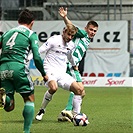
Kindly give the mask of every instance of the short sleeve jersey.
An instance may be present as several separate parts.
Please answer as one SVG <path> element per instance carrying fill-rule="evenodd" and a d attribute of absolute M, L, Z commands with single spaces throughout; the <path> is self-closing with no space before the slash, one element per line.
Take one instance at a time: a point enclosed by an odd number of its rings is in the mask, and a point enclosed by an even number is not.
<path fill-rule="evenodd" d="M 34 32 L 23 26 L 19 26 L 17 27 L 12 29 L 6 32 L 2 37 L 2 50 L 1 61 L 17 61 L 23 63 L 25 63 L 26 60 L 29 52 L 32 46 L 30 45 L 34 44 L 32 42 L 33 40 L 35 45 L 35 39 L 38 43 L 36 34 L 34 34 Z"/>
<path fill-rule="evenodd" d="M 38 68 L 42 75 L 45 75 L 43 68 L 43 64 L 42 60 L 38 51 L 38 38 L 35 32 L 34 32 L 26 27 L 22 25 L 19 25 L 19 26 L 10 30 L 3 34 L 0 40 L 0 41 L 2 45 L 2 51 L 0 61 L 1 63 L 6 62 L 12 61 L 17 62 L 19 62 L 23 64 L 27 64 L 27 57 L 30 51 L 31 49 L 33 53 L 33 57 L 35 62 L 36 67 Z"/>

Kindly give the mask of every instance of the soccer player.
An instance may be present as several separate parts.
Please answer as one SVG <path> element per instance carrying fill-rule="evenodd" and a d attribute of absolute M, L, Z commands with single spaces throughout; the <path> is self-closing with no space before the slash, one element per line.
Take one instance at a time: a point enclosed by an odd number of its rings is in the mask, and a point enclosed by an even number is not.
<path fill-rule="evenodd" d="M 0 89 L 0 108 L 4 108 L 5 111 L 9 112 L 13 110 L 15 105 L 14 98 L 14 96 L 15 92 L 19 93 L 22 97 L 24 101 L 24 105 L 23 112 L 24 121 L 23 132 L 26 133 L 30 133 L 30 128 L 33 120 L 34 114 L 34 88 L 32 80 L 29 74 L 29 70 L 27 62 L 27 58 L 30 51 L 31 50 L 32 50 L 33 56 L 34 61 L 36 66 L 40 72 L 45 81 L 47 81 L 48 77 L 45 72 L 43 67 L 43 63 L 39 53 L 38 50 L 38 38 L 36 34 L 36 33 L 31 30 L 34 22 L 34 16 L 32 12 L 27 9 L 24 9 L 19 15 L 18 22 L 19 24 L 20 25 L 8 31 L 0 37 L 0 42 L 2 49 L 2 51 L 0 59 L 1 66 L 0 71 L 1 88 Z"/>
<path fill-rule="evenodd" d="M 69 63 L 67 63 L 67 73 L 74 77 L 80 86 L 83 88 L 82 80 L 80 72 L 78 70 L 78 66 L 83 57 L 84 57 L 85 53 L 89 47 L 90 41 L 95 35 L 98 29 L 98 24 L 94 21 L 89 21 L 86 26 L 84 30 L 79 29 L 82 37 L 81 39 L 80 37 L 75 35 L 75 39 L 74 42 L 76 45 L 74 46 L 76 46 L 72 53 L 72 58 L 74 63 L 73 63 L 75 67 L 74 67 Z M 74 94 L 75 93 L 71 92 L 69 97 L 68 102 L 65 109 L 62 111 L 61 112 L 58 117 L 58 121 L 65 121 L 69 120 L 68 121 L 72 120 L 73 116 L 73 111 L 72 113 L 73 107 L 73 100 Z M 63 19 L 66 25 L 67 24 L 72 24 L 72 22 L 68 19 L 67 14 L 67 8 L 64 9 L 62 6 L 60 9 L 59 7 L 59 13 L 60 15 Z M 82 99 L 85 95 L 85 91 L 82 96 Z"/>
<path fill-rule="evenodd" d="M 39 52 L 41 53 L 45 52 L 44 65 L 45 71 L 49 78 L 47 82 L 46 81 L 46 86 L 49 88 L 44 95 L 40 109 L 35 118 L 40 121 L 42 118 L 45 112 L 46 108 L 48 104 L 52 99 L 54 93 L 57 91 L 58 87 L 58 86 L 66 90 L 71 91 L 75 94 L 73 100 L 74 104 L 73 111 L 76 113 L 80 113 L 81 106 L 82 100 L 82 93 L 84 88 L 80 87 L 78 83 L 75 80 L 75 79 L 68 74 L 66 72 L 67 65 L 66 65 L 68 58 L 71 60 L 71 50 L 75 48 L 75 44 L 70 40 L 74 39 L 74 35 L 77 34 L 78 34 L 77 28 L 73 25 L 71 24 L 67 24 L 63 31 L 62 35 L 55 35 L 51 37 L 39 48 Z"/>

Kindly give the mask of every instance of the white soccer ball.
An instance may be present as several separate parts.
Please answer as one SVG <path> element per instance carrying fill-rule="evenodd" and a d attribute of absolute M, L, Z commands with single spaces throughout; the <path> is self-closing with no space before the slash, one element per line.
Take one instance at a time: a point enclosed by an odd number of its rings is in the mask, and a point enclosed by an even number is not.
<path fill-rule="evenodd" d="M 73 122 L 74 126 L 87 126 L 89 124 L 88 117 L 83 113 L 78 113 L 80 114 L 76 114 L 73 118 Z"/>

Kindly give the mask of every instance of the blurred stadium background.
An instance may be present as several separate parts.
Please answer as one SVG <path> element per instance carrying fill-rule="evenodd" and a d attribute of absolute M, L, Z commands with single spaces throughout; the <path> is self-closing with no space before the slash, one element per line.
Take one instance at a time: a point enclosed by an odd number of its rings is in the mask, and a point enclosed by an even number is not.
<path fill-rule="evenodd" d="M 55 107 L 55 101 L 51 102 L 46 114 L 42 123 L 38 123 L 34 121 L 32 128 L 32 132 L 41 132 L 50 133 L 54 133 L 59 131 L 63 133 L 69 132 L 73 133 L 82 132 L 86 133 L 90 132 L 104 133 L 132 133 L 131 123 L 133 125 L 133 116 L 132 114 L 133 110 L 132 106 L 133 92 L 132 94 L 133 79 L 125 84 L 126 78 L 121 79 L 123 80 L 116 79 L 103 83 L 105 87 L 101 87 L 101 83 L 103 82 L 103 78 L 98 79 L 98 78 L 93 79 L 89 78 L 91 80 L 84 80 L 85 87 L 87 86 L 86 90 L 86 94 L 88 95 L 84 101 L 83 108 L 85 113 L 89 115 L 89 120 L 93 123 L 91 126 L 87 126 L 87 128 L 78 128 L 71 126 L 71 122 L 67 128 L 65 123 L 60 125 L 56 122 L 57 118 L 57 114 L 61 111 L 66 103 L 69 93 L 64 93 L 60 89 L 57 96 L 56 94 L 53 100 L 58 101 Z M 36 21 L 50 21 L 51 26 L 54 22 L 51 21 L 62 20 L 58 13 L 58 8 L 62 6 L 69 8 L 68 17 L 72 20 L 81 20 L 86 21 L 90 20 L 103 21 L 121 21 L 126 20 L 128 23 L 128 51 L 130 55 L 130 77 L 133 77 L 133 0 L 0 0 L 0 35 L 3 33 L 4 25 L 6 21 L 17 21 L 18 15 L 22 9 L 28 8 L 33 11 L 36 15 Z M 13 112 L 5 115 L 1 115 L 6 112 L 1 112 L 0 117 L 1 133 L 10 132 L 14 133 L 18 133 L 22 127 L 22 122 L 23 118 L 21 118 L 22 101 L 18 95 L 16 95 L 16 105 L 20 108 L 16 108 Z M 44 84 L 43 80 L 35 77 L 33 80 L 35 85 L 42 85 L 40 86 L 36 86 L 36 109 L 35 111 L 37 112 L 45 90 L 47 89 L 41 86 Z M 96 82 L 96 81 L 100 81 L 95 88 L 88 87 L 88 83 L 93 86 Z M 53 30 L 46 26 L 43 28 L 39 25 L 43 30 Z M 9 22 L 8 29 L 12 26 Z M 113 84 L 115 88 L 110 88 Z M 97 86 L 100 85 L 100 90 Z M 122 84 L 125 87 L 121 88 Z M 126 87 L 129 85 L 131 88 Z M 88 63 L 88 68 L 90 67 Z M 120 68 L 122 66 L 117 66 Z M 35 70 L 32 71 L 35 72 Z M 117 87 L 120 86 L 120 88 Z"/>
<path fill-rule="evenodd" d="M 58 13 L 58 8 L 62 6 L 67 7 L 69 8 L 68 17 L 72 20 L 82 20 L 89 21 L 87 20 L 106 21 L 110 21 L 127 20 L 128 22 L 128 51 L 130 54 L 130 77 L 133 77 L 133 0 L 81 0 L 32 0 L 0 0 L 0 20 L 4 21 L 9 20 L 17 20 L 18 16 L 18 15 L 22 9 L 27 8 L 33 11 L 36 15 L 36 20 L 43 20 L 50 21 L 57 20 L 61 20 L 61 18 Z"/>

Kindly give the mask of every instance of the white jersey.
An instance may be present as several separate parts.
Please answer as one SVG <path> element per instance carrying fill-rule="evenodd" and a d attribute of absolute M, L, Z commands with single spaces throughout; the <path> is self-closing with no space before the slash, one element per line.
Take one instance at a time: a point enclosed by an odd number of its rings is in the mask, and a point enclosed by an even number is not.
<path fill-rule="evenodd" d="M 56 72 L 63 73 L 61 72 L 66 73 L 66 67 L 67 69 L 66 63 L 68 59 L 67 56 L 69 55 L 70 57 L 71 49 L 72 51 L 75 47 L 75 45 L 71 40 L 69 43 L 65 43 L 63 40 L 62 35 L 55 35 L 51 37 L 39 48 L 39 53 L 41 53 L 45 52 L 44 64 L 44 68 L 46 72 L 47 73 L 51 72 L 56 73 Z"/>

